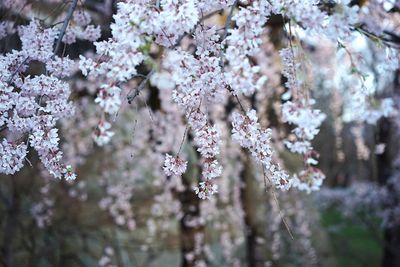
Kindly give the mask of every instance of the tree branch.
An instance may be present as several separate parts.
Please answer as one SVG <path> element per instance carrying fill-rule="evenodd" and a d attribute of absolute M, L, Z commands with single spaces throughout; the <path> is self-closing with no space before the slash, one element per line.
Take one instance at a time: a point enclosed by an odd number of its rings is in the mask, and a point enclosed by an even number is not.
<path fill-rule="evenodd" d="M 72 2 L 69 8 L 67 15 L 65 19 L 62 27 L 59 33 L 58 39 L 54 50 L 54 54 L 53 57 L 57 52 L 60 46 L 64 35 L 70 20 L 71 20 L 73 13 L 77 5 L 78 0 L 72 0 Z"/>
<path fill-rule="evenodd" d="M 388 37 L 381 35 L 379 36 L 369 31 L 362 26 L 364 25 L 360 25 L 353 28 L 353 30 L 357 31 L 362 34 L 364 35 L 373 41 L 380 41 L 387 46 L 392 48 L 399 49 L 400 49 L 400 36 L 399 36 L 394 33 L 384 30 L 383 33 L 391 37 L 389 39 Z"/>
<path fill-rule="evenodd" d="M 29 60 L 29 56 L 27 57 L 19 64 L 17 68 L 12 74 L 8 80 L 7 83 L 9 86 L 13 80 L 13 79 L 15 76 L 19 71 L 24 64 Z"/>
<path fill-rule="evenodd" d="M 131 104 L 134 99 L 139 95 L 140 91 L 142 91 L 144 88 L 147 82 L 153 74 L 155 71 L 153 68 L 145 77 L 144 79 L 139 85 L 133 92 L 128 94 L 127 97 L 128 103 Z"/>

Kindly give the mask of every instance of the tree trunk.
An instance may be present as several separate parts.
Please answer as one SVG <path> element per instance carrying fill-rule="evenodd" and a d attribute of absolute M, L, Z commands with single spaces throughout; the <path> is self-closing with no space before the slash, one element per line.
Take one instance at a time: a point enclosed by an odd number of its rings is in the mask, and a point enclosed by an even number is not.
<path fill-rule="evenodd" d="M 241 200 L 244 213 L 245 232 L 247 261 L 249 267 L 261 266 L 261 260 L 260 253 L 259 249 L 257 245 L 257 233 L 258 235 L 256 213 L 257 205 L 256 201 L 257 187 L 255 178 L 253 175 L 252 170 L 251 161 L 249 157 L 246 152 L 246 157 L 243 170 L 241 174 L 242 187 L 241 188 Z"/>
<path fill-rule="evenodd" d="M 188 221 L 197 220 L 200 216 L 200 200 L 191 187 L 190 181 L 193 180 L 192 177 L 186 177 L 193 175 L 197 176 L 197 172 L 192 171 L 185 174 L 182 179 L 183 185 L 185 186 L 185 190 L 178 193 L 178 197 L 181 204 L 181 208 L 183 215 L 180 221 L 180 236 L 181 248 L 182 262 L 181 267 L 194 267 L 196 262 L 199 261 L 204 260 L 204 255 L 202 250 L 196 250 L 196 248 L 203 247 L 204 243 L 203 239 L 200 244 L 196 244 L 196 236 L 200 234 L 203 235 L 205 228 L 203 224 L 197 224 L 193 226 L 187 224 Z M 191 168 L 199 168 L 192 164 Z M 192 255 L 194 258 L 187 257 L 187 255 Z"/>
<path fill-rule="evenodd" d="M 400 115 L 396 115 L 395 117 L 389 119 L 387 118 L 381 119 L 379 123 L 379 129 L 377 139 L 379 143 L 386 143 L 386 148 L 383 154 L 377 156 L 378 178 L 380 185 L 385 186 L 391 194 L 393 201 L 391 201 L 390 206 L 384 208 L 395 208 L 400 206 L 400 197 L 393 187 L 392 183 L 388 183 L 389 179 L 394 177 L 398 183 L 400 180 L 400 147 L 399 143 L 400 135 Z M 384 248 L 382 266 L 385 267 L 389 267 L 400 266 L 400 225 L 398 224 L 385 226 L 384 233 L 384 238 L 385 244 Z M 400 98 L 399 69 L 395 75 L 394 88 L 394 100 L 397 104 Z"/>
<path fill-rule="evenodd" d="M 395 159 L 400 157 L 397 142 L 400 137 L 400 128 L 396 127 L 396 123 L 390 119 L 381 119 L 379 126 L 379 133 L 378 138 L 379 142 L 385 142 L 387 148 L 383 154 L 377 156 L 378 172 L 378 180 L 381 185 L 386 187 L 396 201 L 391 202 L 391 206 L 385 208 L 394 208 L 400 205 L 399 198 L 395 196 L 396 193 L 392 187 L 388 182 L 389 179 L 394 176 L 400 176 L 399 171 L 400 166 L 396 166 Z M 385 240 L 382 266 L 387 267 L 400 266 L 400 225 L 395 225 L 393 226 L 386 226 L 384 229 L 384 242 Z M 398 116 L 393 119 L 400 119 Z"/>

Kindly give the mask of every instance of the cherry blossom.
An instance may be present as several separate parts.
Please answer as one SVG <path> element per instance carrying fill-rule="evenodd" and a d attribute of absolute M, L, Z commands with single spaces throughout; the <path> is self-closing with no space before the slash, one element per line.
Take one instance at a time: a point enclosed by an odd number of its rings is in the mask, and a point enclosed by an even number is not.
<path fill-rule="evenodd" d="M 251 110 L 246 113 L 246 116 L 237 113 L 233 113 L 232 120 L 232 138 L 243 147 L 248 149 L 256 160 L 262 164 L 266 171 L 271 173 L 271 180 L 276 187 L 285 190 L 289 189 L 291 184 L 291 180 L 288 174 L 277 165 L 273 163 L 272 158 L 273 150 L 270 143 L 271 135 L 271 129 L 267 129 L 265 130 L 261 129 L 255 110 Z"/>
<path fill-rule="evenodd" d="M 100 146 L 102 146 L 108 143 L 113 135 L 114 135 L 114 132 L 108 130 L 111 128 L 111 124 L 109 122 L 105 121 L 101 121 L 98 125 L 96 129 L 93 133 L 93 137 L 95 142 Z"/>
<path fill-rule="evenodd" d="M 298 105 L 288 101 L 283 104 L 282 109 L 282 115 L 283 121 L 297 126 L 292 131 L 300 141 L 299 144 L 287 142 L 286 143 L 289 149 L 293 152 L 297 152 L 303 154 L 305 154 L 308 150 L 312 149 L 311 144 L 307 141 L 310 141 L 318 134 L 320 126 L 322 122 L 327 116 L 319 111 L 321 110 L 314 110 L 308 107 L 302 107 L 302 105 Z M 315 101 L 311 100 L 309 105 Z"/>
<path fill-rule="evenodd" d="M 1 159 L 0 164 L 1 168 L 1 172 L 7 174 L 13 174 L 21 169 L 24 165 L 24 160 L 27 154 L 27 147 L 25 143 L 15 144 L 10 143 L 5 139 L 3 139 L 1 144 L 0 145 L 0 151 Z"/>
<path fill-rule="evenodd" d="M 24 134 L 28 134 L 29 143 L 38 153 L 40 160 L 49 172 L 57 178 L 75 179 L 71 167 L 67 167 L 62 161 L 63 153 L 59 149 L 58 129 L 54 126 L 59 119 L 73 115 L 74 107 L 69 100 L 70 90 L 69 85 L 51 74 L 57 71 L 57 76 L 67 76 L 72 63 L 67 59 L 63 60 L 55 56 L 53 52 L 53 45 L 58 33 L 54 28 L 43 28 L 37 20 L 32 20 L 27 26 L 19 26 L 18 30 L 22 44 L 22 50 L 18 51 L 15 50 L 5 55 L 1 56 L 0 61 L 4 69 L 1 78 L 1 124 L 6 126 L 8 132 L 7 136 L 13 135 L 20 139 Z M 19 75 L 27 69 L 28 63 L 34 60 L 40 61 L 47 66 L 50 75 L 22 76 Z M 22 168 L 22 159 L 26 156 L 28 145 L 18 145 L 17 156 L 9 151 L 3 156 L 19 159 L 12 168 L 8 167 L 3 169 L 2 172 L 8 172 Z M 7 138 L 2 141 L 3 146 L 9 142 Z"/>
<path fill-rule="evenodd" d="M 139 250 L 146 254 L 160 251 L 157 242 L 175 239 L 180 234 L 181 262 L 189 266 L 224 265 L 237 267 L 243 265 L 243 253 L 236 253 L 246 246 L 249 252 L 268 251 L 256 259 L 266 266 L 273 266 L 284 260 L 285 254 L 302 255 L 294 265 L 320 265 L 316 249 L 313 245 L 313 220 L 304 201 L 309 194 L 322 188 L 330 157 L 315 151 L 321 146 L 318 134 L 333 134 L 334 157 L 342 164 L 353 155 L 344 150 L 344 137 L 355 145 L 358 159 L 367 160 L 374 149 L 381 156 L 390 150 L 388 144 L 371 145 L 364 138 L 365 130 L 398 114 L 397 87 L 399 62 L 398 19 L 397 5 L 388 1 L 248 0 L 177 0 L 71 1 L 46 0 L 42 1 L 4 0 L 0 4 L 4 16 L 0 24 L 0 173 L 9 174 L 18 189 L 23 178 L 15 175 L 25 167 L 20 176 L 35 174 L 31 180 L 38 197 L 29 202 L 29 217 L 40 229 L 54 224 L 53 230 L 58 231 L 59 218 L 70 215 L 67 206 L 97 206 L 96 217 L 118 228 L 111 234 L 101 228 L 103 244 L 95 257 L 100 266 L 115 266 L 125 260 L 124 247 L 133 235 L 141 241 Z M 358 206 L 371 205 L 374 214 L 388 227 L 398 224 L 398 206 L 391 194 L 398 192 L 398 177 L 391 177 L 384 187 L 357 184 L 339 192 L 327 191 L 328 202 L 354 197 L 339 208 L 349 215 Z M 71 219 L 85 238 L 92 238 L 88 225 L 80 229 L 74 213 Z M 252 218 L 254 206 L 249 195 L 264 203 L 257 206 L 257 215 Z M 259 216 L 266 222 L 263 232 L 256 229 Z M 11 208 L 5 223 L 14 215 Z M 37 169 L 42 179 L 36 184 Z M 69 181 L 50 181 L 51 177 Z M 126 238 L 118 238 L 125 230 Z M 22 219 L 25 213 L 15 212 Z M 289 239 L 292 229 L 295 239 Z M 43 3 L 50 8 L 40 9 Z M 213 252 L 217 246 L 221 253 Z M 352 135 L 346 136 L 347 128 Z"/>
<path fill-rule="evenodd" d="M 175 158 L 168 154 L 166 154 L 165 158 L 164 167 L 163 167 L 165 174 L 169 176 L 173 175 L 177 175 L 179 176 L 183 174 L 186 170 L 187 166 L 187 161 L 185 161 L 181 159 L 178 157 Z"/>

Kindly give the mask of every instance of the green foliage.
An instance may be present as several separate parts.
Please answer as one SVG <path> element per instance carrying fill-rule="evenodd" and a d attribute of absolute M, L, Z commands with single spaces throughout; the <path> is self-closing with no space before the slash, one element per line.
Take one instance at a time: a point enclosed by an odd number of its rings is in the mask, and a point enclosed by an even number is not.
<path fill-rule="evenodd" d="M 327 228 L 333 252 L 337 261 L 338 267 L 346 267 L 350 266 L 355 267 L 370 267 L 381 266 L 382 252 L 381 233 L 378 233 L 378 229 L 372 229 L 368 228 L 360 222 L 361 223 L 355 223 L 343 217 L 339 211 L 333 208 L 322 212 L 321 215 L 321 222 L 324 227 Z"/>

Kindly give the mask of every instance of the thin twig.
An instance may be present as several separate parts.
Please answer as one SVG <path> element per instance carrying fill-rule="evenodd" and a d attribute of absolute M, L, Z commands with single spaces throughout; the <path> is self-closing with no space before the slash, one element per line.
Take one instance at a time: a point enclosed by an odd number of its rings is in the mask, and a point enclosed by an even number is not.
<path fill-rule="evenodd" d="M 231 8 L 225 23 L 224 32 L 222 39 L 223 41 L 227 36 L 229 27 L 232 19 L 233 11 L 236 6 L 238 2 L 238 0 L 236 0 L 231 7 Z"/>
<path fill-rule="evenodd" d="M 179 158 L 179 155 L 183 146 L 184 142 L 186 138 L 186 137 L 189 127 L 188 123 L 185 128 L 185 129 L 182 140 L 180 144 L 180 145 L 177 155 Z"/>
<path fill-rule="evenodd" d="M 138 96 L 141 90 L 143 90 L 146 84 L 152 75 L 155 71 L 153 68 L 145 77 L 144 79 L 135 90 L 127 95 L 127 99 L 129 104 L 131 104 L 134 99 Z"/>
<path fill-rule="evenodd" d="M 239 99 L 237 94 L 234 95 L 240 107 L 244 114 L 246 114 L 246 111 L 243 106 L 240 100 L 241 99 Z"/>
<path fill-rule="evenodd" d="M 139 97 L 141 97 L 143 102 L 145 105 L 149 113 L 149 116 L 152 123 L 154 124 L 154 120 L 153 118 L 152 111 L 148 105 L 146 101 L 142 96 L 142 94 L 141 96 L 139 91 L 138 93 Z"/>
<path fill-rule="evenodd" d="M 45 18 L 44 18 L 40 20 L 45 21 L 50 17 L 57 12 L 58 12 L 59 9 L 63 9 L 66 4 L 67 6 L 68 2 L 64 2 L 60 4 L 53 9 Z"/>
<path fill-rule="evenodd" d="M 67 15 L 65 19 L 62 27 L 59 33 L 58 39 L 55 47 L 53 57 L 57 52 L 59 48 L 64 35 L 70 20 L 71 20 L 73 13 L 77 5 L 78 0 L 73 0 L 69 8 Z"/>
<path fill-rule="evenodd" d="M 22 66 L 29 60 L 29 56 L 27 57 L 21 62 L 17 68 L 12 74 L 9 79 L 8 78 L 7 84 L 10 85 L 14 77 L 19 71 Z"/>
<path fill-rule="evenodd" d="M 362 88 L 363 89 L 367 91 L 367 88 L 365 84 L 364 78 L 357 67 L 357 65 L 354 59 L 351 51 L 342 43 L 338 41 L 338 43 L 345 51 L 348 56 L 349 56 L 351 67 L 352 68 L 351 71 L 352 72 L 355 74 L 356 74 L 360 81 Z"/>
<path fill-rule="evenodd" d="M 238 96 L 229 85 L 227 88 L 227 89 L 234 97 L 238 103 L 240 107 L 240 109 L 243 111 L 244 115 L 248 116 L 246 114 L 246 110 L 242 104 Z"/>
<path fill-rule="evenodd" d="M 386 31 L 383 32 L 390 36 L 393 38 L 388 38 L 384 36 L 379 36 L 367 30 L 361 26 L 359 26 L 352 29 L 364 35 L 373 41 L 379 41 L 381 42 L 388 47 L 395 49 L 400 49 L 400 37 L 393 33 Z"/>
<path fill-rule="evenodd" d="M 285 227 L 293 241 L 294 239 L 292 233 L 288 224 L 281 209 L 280 208 L 279 202 L 274 189 L 273 186 L 272 182 L 266 175 L 264 168 L 263 169 L 264 183 L 266 192 L 270 191 L 278 208 L 281 219 L 285 226 Z M 271 185 L 271 190 L 268 190 L 267 183 L 267 178 Z"/>

